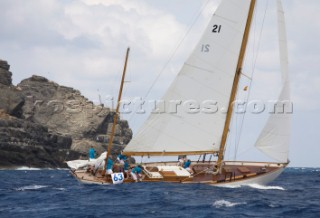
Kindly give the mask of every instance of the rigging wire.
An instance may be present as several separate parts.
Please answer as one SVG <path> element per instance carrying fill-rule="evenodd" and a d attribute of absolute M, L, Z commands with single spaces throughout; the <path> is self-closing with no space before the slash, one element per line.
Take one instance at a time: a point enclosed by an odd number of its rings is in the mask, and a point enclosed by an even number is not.
<path fill-rule="evenodd" d="M 261 40 L 263 29 L 265 22 L 266 15 L 269 3 L 269 0 L 267 0 L 266 3 L 264 14 L 262 22 L 262 26 L 259 34 L 258 43 L 256 53 L 257 51 L 255 58 L 253 54 L 253 66 L 252 72 L 251 79 L 249 83 L 249 87 L 251 87 L 255 70 L 256 64 L 259 54 Z M 237 140 L 237 144 L 235 145 L 236 149 L 234 159 L 236 159 L 240 142 L 242 132 L 243 128 L 244 120 L 246 113 L 246 112 L 245 112 L 242 118 L 239 130 L 239 137 L 238 135 L 239 140 Z M 251 88 L 249 88 L 248 94 L 246 98 L 245 102 L 247 102 L 250 97 L 251 92 Z M 247 107 L 247 103 L 244 110 L 246 111 Z M 252 149 L 250 148 L 245 151 Z"/>
<path fill-rule="evenodd" d="M 238 131 L 238 122 L 240 118 L 240 124 L 242 124 L 243 123 L 245 114 L 245 111 L 242 116 L 243 117 L 238 116 L 238 113 L 236 117 L 235 116 L 236 122 L 235 127 L 236 131 L 235 136 L 235 142 L 234 147 L 235 145 L 234 155 L 233 159 L 236 160 L 240 141 L 240 136 L 239 134 L 241 131 L 242 130 Z M 252 53 L 253 60 L 252 63 L 254 63 L 255 49 L 256 41 L 256 37 L 257 19 L 257 12 L 255 9 L 254 14 L 254 22 L 253 29 L 254 27 L 253 36 Z M 238 93 L 238 98 L 236 99 L 241 99 L 241 97 L 239 97 L 240 93 Z M 251 80 L 249 81 L 252 81 L 252 74 L 251 77 L 247 77 Z M 243 79 L 243 78 L 242 76 L 240 79 L 240 83 Z M 251 83 L 250 82 L 249 87 L 251 87 Z M 248 98 L 244 101 L 247 102 Z M 243 98 L 246 98 L 245 94 Z M 242 125 L 241 125 L 240 129 L 242 128 Z M 259 3 L 258 1 L 257 5 Z M 247 60 L 246 58 L 245 61 Z M 252 68 L 253 70 L 253 65 Z"/>

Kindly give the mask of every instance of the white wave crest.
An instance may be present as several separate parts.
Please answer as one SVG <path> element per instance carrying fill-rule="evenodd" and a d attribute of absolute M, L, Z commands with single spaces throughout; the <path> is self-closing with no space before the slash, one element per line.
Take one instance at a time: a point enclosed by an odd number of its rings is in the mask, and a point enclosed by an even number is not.
<path fill-rule="evenodd" d="M 239 205 L 246 204 L 246 202 L 240 202 L 242 203 L 236 202 L 231 202 L 224 200 L 218 200 L 214 202 L 213 205 L 213 206 L 217 208 L 226 207 L 233 207 Z"/>
<path fill-rule="evenodd" d="M 249 184 L 248 186 L 252 188 L 263 190 L 280 190 L 285 191 L 285 189 L 283 187 L 279 186 L 267 186 L 256 184 Z"/>
<path fill-rule="evenodd" d="M 224 185 L 220 187 L 225 188 L 230 188 L 232 189 L 237 188 L 241 188 L 241 185 L 232 185 L 228 184 L 230 185 Z"/>
<path fill-rule="evenodd" d="M 45 188 L 49 186 L 39 185 L 31 185 L 29 186 L 25 186 L 17 188 L 14 190 L 20 191 L 31 190 L 35 190 Z"/>
<path fill-rule="evenodd" d="M 25 170 L 23 171 L 28 170 L 42 170 L 39 168 L 32 168 L 24 166 L 20 167 L 15 169 L 18 170 Z"/>
<path fill-rule="evenodd" d="M 56 190 L 63 191 L 67 190 L 64 188 L 53 188 Z"/>

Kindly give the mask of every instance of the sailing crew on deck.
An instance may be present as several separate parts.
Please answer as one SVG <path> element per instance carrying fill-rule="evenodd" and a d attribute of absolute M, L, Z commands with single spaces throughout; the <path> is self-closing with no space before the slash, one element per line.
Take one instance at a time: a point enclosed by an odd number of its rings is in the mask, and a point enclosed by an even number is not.
<path fill-rule="evenodd" d="M 142 181 L 142 173 L 141 175 L 142 171 L 142 166 L 140 165 L 135 166 L 133 169 L 132 168 L 130 175 L 131 173 L 132 178 L 136 181 L 134 182 Z"/>
<path fill-rule="evenodd" d="M 129 164 L 127 158 L 124 162 L 124 164 L 123 169 L 125 178 L 129 178 Z"/>
<path fill-rule="evenodd" d="M 89 160 L 96 158 L 95 157 L 95 151 L 92 145 L 91 146 L 89 150 Z"/>
<path fill-rule="evenodd" d="M 121 151 L 117 158 L 117 160 L 118 160 L 120 164 L 124 164 L 124 163 L 127 158 L 127 156 L 122 154 L 123 151 Z"/>
<path fill-rule="evenodd" d="M 193 174 L 193 170 L 190 168 L 191 162 L 191 161 L 189 158 L 184 164 L 183 168 L 185 168 L 189 173 Z"/>
<path fill-rule="evenodd" d="M 178 164 L 176 165 L 181 166 L 183 167 L 186 157 L 186 155 L 179 155 L 178 158 Z"/>
<path fill-rule="evenodd" d="M 107 162 L 106 170 L 106 174 L 109 175 L 113 173 L 113 169 L 112 171 L 113 165 L 112 156 L 110 155 Z"/>

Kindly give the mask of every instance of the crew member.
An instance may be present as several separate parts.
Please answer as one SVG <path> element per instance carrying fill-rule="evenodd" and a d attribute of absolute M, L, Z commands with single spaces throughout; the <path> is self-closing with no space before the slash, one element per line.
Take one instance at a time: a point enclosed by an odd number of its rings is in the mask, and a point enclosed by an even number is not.
<path fill-rule="evenodd" d="M 92 145 L 89 150 L 89 160 L 96 158 L 95 157 L 95 151 Z"/>
<path fill-rule="evenodd" d="M 142 181 L 142 173 L 141 175 L 142 171 L 142 167 L 143 166 L 140 165 L 136 166 L 132 169 L 130 175 L 131 173 L 132 178 L 136 181 L 134 182 Z"/>
<path fill-rule="evenodd" d="M 108 159 L 106 169 L 106 173 L 107 175 L 111 175 L 113 172 L 112 168 L 113 170 L 113 165 L 112 156 L 110 155 Z"/>

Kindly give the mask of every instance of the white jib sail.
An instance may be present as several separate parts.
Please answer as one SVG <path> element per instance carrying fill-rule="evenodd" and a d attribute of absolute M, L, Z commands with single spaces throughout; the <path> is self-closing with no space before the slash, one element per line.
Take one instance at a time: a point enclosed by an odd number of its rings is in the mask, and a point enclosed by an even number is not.
<path fill-rule="evenodd" d="M 290 100 L 290 85 L 288 71 L 288 62 L 287 43 L 284 14 L 282 6 L 281 0 L 277 0 L 278 18 L 279 45 L 280 55 L 280 61 L 282 77 L 282 89 L 278 100 L 279 102 L 278 106 L 275 113 L 270 116 L 265 126 L 259 136 L 255 145 L 258 148 L 263 152 L 275 160 L 279 161 L 284 163 L 288 161 L 289 145 L 290 144 L 291 120 L 290 112 L 292 112 L 292 106 Z"/>
<path fill-rule="evenodd" d="M 230 97 L 237 64 L 251 1 L 249 0 L 223 0 L 213 16 L 200 41 L 163 97 L 165 113 L 152 113 L 147 120 L 124 150 L 125 153 L 135 155 L 145 154 L 152 155 L 174 155 L 178 153 L 201 153 L 217 151 L 219 148 L 226 117 L 226 113 L 220 112 L 223 107 L 227 108 Z M 181 102 L 177 107 L 175 111 L 172 101 Z"/>

